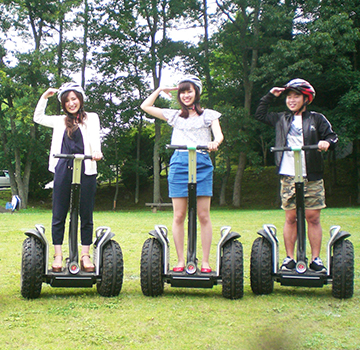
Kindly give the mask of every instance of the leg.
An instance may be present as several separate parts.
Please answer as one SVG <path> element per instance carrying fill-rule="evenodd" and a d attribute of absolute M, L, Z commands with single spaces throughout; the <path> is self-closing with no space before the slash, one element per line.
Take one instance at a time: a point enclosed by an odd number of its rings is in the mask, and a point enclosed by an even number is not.
<path fill-rule="evenodd" d="M 64 236 L 65 222 L 66 218 L 69 208 L 71 188 L 71 171 L 67 168 L 61 167 L 57 167 L 54 178 L 53 197 L 52 222 L 52 240 L 54 245 L 62 245 Z"/>
<path fill-rule="evenodd" d="M 180 197 L 178 198 L 172 198 L 173 208 L 174 214 L 172 227 L 173 235 L 175 246 L 177 253 L 178 258 L 177 267 L 185 267 L 184 246 L 184 224 L 186 215 L 187 205 L 187 197 Z"/>
<path fill-rule="evenodd" d="M 322 230 L 320 222 L 320 209 L 306 209 L 305 211 L 305 215 L 308 226 L 308 236 L 311 248 L 312 253 L 312 257 L 311 261 L 312 261 L 317 257 L 319 257 L 320 253 L 322 237 Z"/>
<path fill-rule="evenodd" d="M 90 246 L 92 242 L 93 228 L 93 213 L 94 203 L 96 188 L 96 176 L 94 175 L 89 176 L 82 174 L 81 184 L 82 192 L 81 190 L 80 205 L 81 229 L 81 242 L 82 246 L 81 255 L 81 263 L 82 269 L 88 272 L 92 272 L 94 270 L 94 266 L 91 261 L 90 256 Z"/>
<path fill-rule="evenodd" d="M 54 255 L 54 260 L 52 266 L 53 273 L 54 272 L 61 272 L 62 266 L 63 255 L 62 254 L 62 245 L 54 245 L 55 254 Z"/>
<path fill-rule="evenodd" d="M 82 245 L 82 248 L 80 261 L 81 269 L 84 271 L 89 272 L 93 272 L 95 268 L 94 264 L 92 264 L 90 257 L 90 245 Z"/>
<path fill-rule="evenodd" d="M 284 242 L 287 256 L 289 256 L 292 260 L 294 257 L 294 249 L 297 237 L 297 229 L 296 214 L 296 210 L 286 210 L 285 213 L 285 222 L 283 231 L 284 237 Z"/>
<path fill-rule="evenodd" d="M 96 175 L 89 176 L 82 174 L 81 181 L 80 209 L 81 227 L 81 245 L 92 245 L 93 227 L 93 214 L 95 197 L 96 189 Z"/>
<path fill-rule="evenodd" d="M 210 211 L 211 197 L 203 196 L 197 197 L 197 214 L 199 219 L 201 231 L 201 236 L 203 256 L 202 261 L 202 268 L 210 268 L 209 261 L 210 251 L 212 239 L 212 226 L 210 218 Z"/>
<path fill-rule="evenodd" d="M 69 207 L 71 188 L 71 177 L 69 174 L 68 168 L 64 165 L 57 167 L 54 178 L 53 197 L 52 224 L 52 239 L 54 246 L 55 253 L 54 256 L 54 261 L 52 265 L 53 272 L 60 272 L 62 267 L 62 245 L 64 236 L 65 222 L 67 214 Z"/>

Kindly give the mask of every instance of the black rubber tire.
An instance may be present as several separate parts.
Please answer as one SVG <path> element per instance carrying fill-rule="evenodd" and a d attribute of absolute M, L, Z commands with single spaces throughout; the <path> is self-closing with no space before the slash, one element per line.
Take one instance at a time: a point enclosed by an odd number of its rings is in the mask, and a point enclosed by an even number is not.
<path fill-rule="evenodd" d="M 101 280 L 97 284 L 97 290 L 100 295 L 104 297 L 109 297 L 118 296 L 121 290 L 123 282 L 123 271 L 124 267 L 122 251 L 120 246 L 115 240 L 111 240 L 103 247 L 102 260 L 102 264 L 100 270 Z"/>
<path fill-rule="evenodd" d="M 236 240 L 232 240 L 225 243 L 223 247 L 223 253 L 221 261 L 222 290 L 223 297 L 230 299 L 237 299 L 242 298 L 244 293 L 243 280 L 243 248 L 241 242 Z"/>
<path fill-rule="evenodd" d="M 142 248 L 141 261 L 140 271 L 141 287 L 142 291 L 145 296 L 150 296 L 154 297 L 163 294 L 164 290 L 164 280 L 162 276 L 163 264 L 163 255 L 161 245 L 157 239 L 153 238 L 148 238 L 144 243 Z"/>
<path fill-rule="evenodd" d="M 22 255 L 21 272 L 21 295 L 25 298 L 30 299 L 34 299 L 39 297 L 41 292 L 43 280 L 43 276 L 45 268 L 44 248 L 40 240 L 32 236 L 26 238 L 23 243 Z"/>
<path fill-rule="evenodd" d="M 254 294 L 260 295 L 265 294 L 269 294 L 273 292 L 274 282 L 272 276 L 272 250 L 270 242 L 263 237 L 258 237 L 254 242 L 252 248 L 251 254 L 250 271 L 250 278 L 251 288 Z"/>
<path fill-rule="evenodd" d="M 332 265 L 331 272 L 333 280 L 332 295 L 336 298 L 350 298 L 353 296 L 354 288 L 354 251 L 353 244 L 348 240 L 342 239 L 334 243 L 333 250 Z"/>

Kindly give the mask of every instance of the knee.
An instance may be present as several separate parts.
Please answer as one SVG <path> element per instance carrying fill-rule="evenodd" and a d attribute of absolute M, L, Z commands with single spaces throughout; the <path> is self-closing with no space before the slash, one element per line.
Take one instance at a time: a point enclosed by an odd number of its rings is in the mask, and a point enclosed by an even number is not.
<path fill-rule="evenodd" d="M 306 219 L 309 225 L 316 226 L 320 225 L 320 216 L 314 215 L 309 215 L 311 216 L 307 216 Z"/>
<path fill-rule="evenodd" d="M 198 213 L 198 218 L 201 225 L 207 225 L 210 221 L 210 217 L 209 212 L 205 211 L 201 211 L 199 212 Z"/>
<path fill-rule="evenodd" d="M 294 215 L 286 215 L 285 220 L 285 224 L 291 226 L 297 225 L 296 224 L 297 220 L 296 218 L 296 214 Z"/>
<path fill-rule="evenodd" d="M 174 212 L 173 220 L 174 224 L 179 225 L 184 223 L 186 215 L 186 213 L 181 211 L 177 211 L 179 212 Z"/>

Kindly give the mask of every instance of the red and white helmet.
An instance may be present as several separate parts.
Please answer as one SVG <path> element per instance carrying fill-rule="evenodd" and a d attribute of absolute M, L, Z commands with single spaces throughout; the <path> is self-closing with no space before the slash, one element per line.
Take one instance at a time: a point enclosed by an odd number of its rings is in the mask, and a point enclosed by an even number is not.
<path fill-rule="evenodd" d="M 308 97 L 308 104 L 310 104 L 313 100 L 314 99 L 316 94 L 315 90 L 311 84 L 307 81 L 303 79 L 297 78 L 290 81 L 284 86 L 285 88 L 285 93 L 287 89 L 288 90 L 293 90 L 299 92 L 304 95 Z"/>
<path fill-rule="evenodd" d="M 85 102 L 86 97 L 85 93 L 82 87 L 78 84 L 74 82 L 70 82 L 66 83 L 63 83 L 58 90 L 58 99 L 61 103 L 61 98 L 62 94 L 68 91 L 75 91 L 81 93 Z"/>
<path fill-rule="evenodd" d="M 186 75 L 178 81 L 178 85 L 184 82 L 189 82 L 195 85 L 199 90 L 200 95 L 201 95 L 203 86 L 202 87 L 202 83 L 200 79 L 194 75 Z"/>

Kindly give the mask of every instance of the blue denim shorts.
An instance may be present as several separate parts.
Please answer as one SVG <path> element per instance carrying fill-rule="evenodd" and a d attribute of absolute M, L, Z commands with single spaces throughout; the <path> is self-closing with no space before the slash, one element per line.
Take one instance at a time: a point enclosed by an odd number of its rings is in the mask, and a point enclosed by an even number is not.
<path fill-rule="evenodd" d="M 188 151 L 180 151 L 176 150 L 172 156 L 170 162 L 170 170 L 168 176 L 169 197 L 171 198 L 188 197 Z M 213 192 L 213 165 L 209 153 L 201 152 L 203 153 L 197 152 L 197 196 L 212 196 Z"/>

